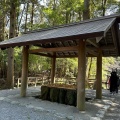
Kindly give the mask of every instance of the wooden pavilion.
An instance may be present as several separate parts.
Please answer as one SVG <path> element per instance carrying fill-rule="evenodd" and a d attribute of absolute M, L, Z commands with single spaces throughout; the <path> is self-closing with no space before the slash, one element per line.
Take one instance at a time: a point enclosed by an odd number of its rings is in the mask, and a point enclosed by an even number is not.
<path fill-rule="evenodd" d="M 86 57 L 97 57 L 97 77 L 96 98 L 101 100 L 102 96 L 102 57 L 116 56 L 120 56 L 120 47 L 119 32 L 120 14 L 117 14 L 113 15 L 84 21 L 77 23 L 69 24 L 40 30 L 36 31 L 28 32 L 24 34 L 21 36 L 6 40 L 0 43 L 0 47 L 2 50 L 7 48 L 19 46 L 23 46 L 23 51 L 22 56 L 23 54 L 22 63 L 22 79 L 21 92 L 21 96 L 24 97 L 26 96 L 27 81 L 28 63 L 28 58 L 29 54 L 34 54 L 48 57 L 52 58 L 52 68 L 51 79 L 51 83 L 54 83 L 55 68 L 55 64 L 56 58 L 78 57 L 78 67 L 77 88 L 77 108 L 82 111 L 86 110 L 85 109 L 85 85 L 86 61 Z M 31 46 L 35 46 L 40 47 L 37 49 L 32 49 Z"/>

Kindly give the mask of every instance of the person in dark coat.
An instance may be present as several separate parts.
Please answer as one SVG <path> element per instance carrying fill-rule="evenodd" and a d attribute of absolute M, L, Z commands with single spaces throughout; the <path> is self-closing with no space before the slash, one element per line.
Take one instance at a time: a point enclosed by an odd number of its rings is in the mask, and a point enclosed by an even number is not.
<path fill-rule="evenodd" d="M 110 82 L 110 93 L 116 93 L 114 92 L 118 93 L 118 78 L 117 73 L 113 71 L 112 73 L 111 71 Z"/>

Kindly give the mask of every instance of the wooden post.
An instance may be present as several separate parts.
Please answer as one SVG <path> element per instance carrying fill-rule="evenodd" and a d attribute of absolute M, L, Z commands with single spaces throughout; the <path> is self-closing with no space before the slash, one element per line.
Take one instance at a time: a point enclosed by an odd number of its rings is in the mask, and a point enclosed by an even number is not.
<path fill-rule="evenodd" d="M 55 53 L 53 53 L 52 63 L 51 70 L 51 83 L 53 84 L 54 83 L 55 71 L 56 60 Z"/>
<path fill-rule="evenodd" d="M 82 40 L 79 41 L 78 56 L 78 71 L 77 86 L 77 107 L 80 111 L 84 111 L 85 109 L 85 82 L 86 68 L 86 41 Z"/>
<path fill-rule="evenodd" d="M 100 50 L 98 50 L 99 53 L 97 57 L 97 64 L 96 62 L 97 66 L 97 74 L 96 79 L 97 77 L 96 84 L 96 98 L 98 99 L 102 99 L 102 51 Z"/>
<path fill-rule="evenodd" d="M 28 46 L 24 46 L 23 48 L 23 52 L 22 65 L 22 74 L 21 87 L 21 97 L 25 97 L 26 95 L 27 82 L 28 68 L 28 55 L 29 57 L 28 51 L 29 47 Z"/>

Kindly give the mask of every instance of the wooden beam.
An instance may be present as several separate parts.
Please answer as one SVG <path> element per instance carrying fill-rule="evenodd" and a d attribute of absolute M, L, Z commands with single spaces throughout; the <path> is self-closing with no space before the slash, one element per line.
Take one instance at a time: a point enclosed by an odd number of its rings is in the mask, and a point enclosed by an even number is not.
<path fill-rule="evenodd" d="M 27 82 L 28 68 L 28 54 L 29 56 L 28 51 L 29 47 L 27 46 L 23 46 L 23 52 L 22 65 L 22 77 L 21 90 L 21 97 L 25 97 L 26 95 Z"/>
<path fill-rule="evenodd" d="M 104 45 L 99 48 L 102 50 L 115 50 L 116 49 L 114 45 L 108 45 L 106 46 Z"/>
<path fill-rule="evenodd" d="M 50 52 L 54 51 L 58 52 L 73 51 L 78 51 L 78 46 L 74 46 L 70 47 L 64 47 L 50 48 L 43 48 L 37 49 L 29 50 L 29 53 L 32 54 L 39 55 L 47 57 L 52 57 L 54 56 L 43 53 L 39 53 L 42 52 Z M 89 47 L 87 47 L 86 50 L 90 55 L 94 56 L 94 57 L 98 55 L 98 53 L 94 51 L 97 51 L 97 48 Z M 72 55 L 69 55 L 65 56 L 56 56 L 56 58 L 67 58 L 74 57 L 78 57 L 78 55 L 74 55 L 70 56 Z M 112 47 L 114 46 L 107 46 L 109 47 L 106 46 L 101 47 L 104 49 L 110 49 Z"/>
<path fill-rule="evenodd" d="M 79 56 L 77 55 L 67 55 L 63 56 L 56 56 L 56 58 L 74 58 Z"/>
<path fill-rule="evenodd" d="M 67 55 L 65 56 L 56 56 L 56 58 L 76 58 L 77 57 L 78 59 L 78 55 Z M 86 57 L 96 57 L 96 55 L 90 54 L 86 54 Z"/>
<path fill-rule="evenodd" d="M 98 99 L 102 99 L 102 51 L 99 49 L 98 51 L 99 53 L 97 57 L 97 75 L 96 78 L 97 76 L 96 87 L 96 98 Z"/>
<path fill-rule="evenodd" d="M 95 52 L 92 50 L 88 48 L 86 48 L 86 51 L 91 54 L 95 56 L 99 55 L 97 54 L 99 53 Z"/>
<path fill-rule="evenodd" d="M 29 53 L 31 54 L 38 55 L 46 57 L 51 57 L 52 59 L 53 56 L 49 54 L 39 53 Z"/>
<path fill-rule="evenodd" d="M 100 41 L 103 37 L 104 36 L 100 37 L 96 37 L 96 43 L 99 43 Z"/>
<path fill-rule="evenodd" d="M 29 53 L 33 53 L 46 52 L 58 52 L 71 51 L 77 51 L 78 50 L 78 46 L 73 46 L 69 47 L 64 47 L 50 48 L 43 48 L 37 49 L 29 50 Z"/>
<path fill-rule="evenodd" d="M 112 38 L 113 36 L 113 41 L 115 48 L 117 52 L 117 56 L 119 52 L 117 51 L 119 51 L 117 45 L 116 34 L 115 36 L 116 32 L 115 34 L 115 29 L 113 25 L 111 28 Z"/>
<path fill-rule="evenodd" d="M 115 48 L 116 47 L 112 44 L 108 45 L 103 45 L 100 47 L 98 47 L 102 50 L 114 50 Z M 92 51 L 97 51 L 97 48 L 95 47 L 87 46 L 87 49 L 94 50 Z"/>
<path fill-rule="evenodd" d="M 88 42 L 97 48 L 99 48 L 99 46 L 95 41 L 87 39 L 87 43 Z"/>
<path fill-rule="evenodd" d="M 85 109 L 85 80 L 86 66 L 86 48 L 85 50 L 86 46 L 86 41 L 80 40 L 79 42 L 78 57 L 78 71 L 77 86 L 77 107 L 80 111 L 84 111 Z"/>

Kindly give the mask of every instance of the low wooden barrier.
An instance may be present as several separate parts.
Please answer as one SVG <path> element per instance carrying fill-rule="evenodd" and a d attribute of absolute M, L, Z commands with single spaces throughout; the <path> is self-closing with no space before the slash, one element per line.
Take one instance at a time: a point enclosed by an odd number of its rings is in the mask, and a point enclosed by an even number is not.
<path fill-rule="evenodd" d="M 37 84 L 41 84 L 41 85 L 45 82 L 40 78 L 42 77 L 28 77 L 27 80 L 28 84 L 27 82 L 27 87 L 30 85 L 34 85 L 36 88 Z M 18 78 L 17 81 L 17 88 L 19 88 L 21 84 L 21 78 Z"/>
<path fill-rule="evenodd" d="M 53 102 L 57 102 L 63 104 L 69 105 L 76 106 L 77 93 L 76 86 L 72 85 L 63 85 L 65 86 L 59 85 L 44 85 L 42 86 L 41 87 L 41 94 L 40 98 L 43 100 L 47 100 Z M 91 100 L 91 98 L 86 98 L 86 101 Z"/>

